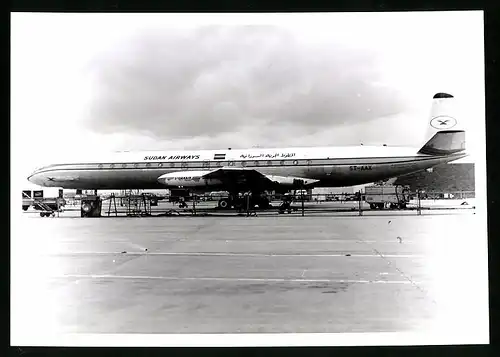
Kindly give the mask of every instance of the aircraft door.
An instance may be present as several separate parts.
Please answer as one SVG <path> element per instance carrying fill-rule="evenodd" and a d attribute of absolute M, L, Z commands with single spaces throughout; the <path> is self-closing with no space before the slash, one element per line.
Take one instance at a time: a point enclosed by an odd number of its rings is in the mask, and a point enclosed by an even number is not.
<path fill-rule="evenodd" d="M 313 161 L 311 160 L 307 160 L 307 168 L 308 176 L 311 177 L 323 176 L 327 178 L 332 176 L 334 173 L 334 166 L 328 162 L 330 160 L 324 161 L 326 160 L 317 160 Z"/>
<path fill-rule="evenodd" d="M 307 172 L 308 176 L 310 175 L 314 175 L 315 173 L 314 165 L 313 164 L 312 160 L 307 160 L 306 162 L 307 168 Z"/>
<path fill-rule="evenodd" d="M 329 177 L 333 175 L 334 171 L 334 166 L 330 164 L 327 164 L 324 169 L 325 173 L 326 176 Z"/>
<path fill-rule="evenodd" d="M 327 159 L 322 166 L 322 170 L 324 175 L 328 178 L 334 175 L 334 172 L 335 168 L 332 164 L 329 158 L 327 158 Z"/>

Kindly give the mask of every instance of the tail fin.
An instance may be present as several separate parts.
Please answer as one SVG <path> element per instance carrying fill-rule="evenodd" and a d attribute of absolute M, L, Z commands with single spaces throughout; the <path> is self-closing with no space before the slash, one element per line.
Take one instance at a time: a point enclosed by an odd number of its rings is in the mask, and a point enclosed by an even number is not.
<path fill-rule="evenodd" d="M 419 151 L 418 154 L 437 155 L 447 155 L 459 152 L 465 150 L 465 131 L 461 129 L 456 117 L 455 99 L 452 95 L 445 93 L 438 93 L 434 95 L 429 124 L 428 125 L 427 136 L 428 140 Z"/>

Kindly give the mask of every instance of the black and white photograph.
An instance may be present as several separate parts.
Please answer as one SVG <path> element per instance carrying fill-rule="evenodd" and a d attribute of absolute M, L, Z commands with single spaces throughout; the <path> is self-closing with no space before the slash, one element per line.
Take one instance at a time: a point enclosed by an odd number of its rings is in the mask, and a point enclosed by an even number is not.
<path fill-rule="evenodd" d="M 484 13 L 480 11 L 410 11 L 400 12 L 268 13 L 11 13 L 11 346 L 330 346 L 489 344 L 485 121 Z"/>

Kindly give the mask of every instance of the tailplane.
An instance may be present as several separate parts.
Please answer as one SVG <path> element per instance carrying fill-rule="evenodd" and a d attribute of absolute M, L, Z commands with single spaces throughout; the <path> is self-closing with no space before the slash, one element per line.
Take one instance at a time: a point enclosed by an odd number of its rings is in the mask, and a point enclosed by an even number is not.
<path fill-rule="evenodd" d="M 451 95 L 446 93 L 437 93 L 433 98 L 433 102 L 431 110 L 431 114 L 426 137 L 427 141 L 418 152 L 419 154 L 436 155 L 449 155 L 455 153 L 460 152 L 465 150 L 465 132 L 460 125 L 456 118 L 455 98 Z"/>
<path fill-rule="evenodd" d="M 461 130 L 450 130 L 446 131 L 440 131 L 435 134 L 418 152 L 419 154 L 436 155 L 449 155 L 455 153 L 460 152 L 465 150 L 465 131 Z"/>

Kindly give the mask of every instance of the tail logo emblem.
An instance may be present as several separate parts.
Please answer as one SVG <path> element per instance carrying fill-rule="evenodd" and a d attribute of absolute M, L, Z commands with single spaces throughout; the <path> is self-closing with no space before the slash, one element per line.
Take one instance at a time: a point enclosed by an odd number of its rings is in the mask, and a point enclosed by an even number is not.
<path fill-rule="evenodd" d="M 431 121 L 430 124 L 433 128 L 441 130 L 446 129 L 450 129 L 454 127 L 457 123 L 456 119 L 452 117 L 446 116 L 436 116 L 438 117 L 434 117 Z"/>

